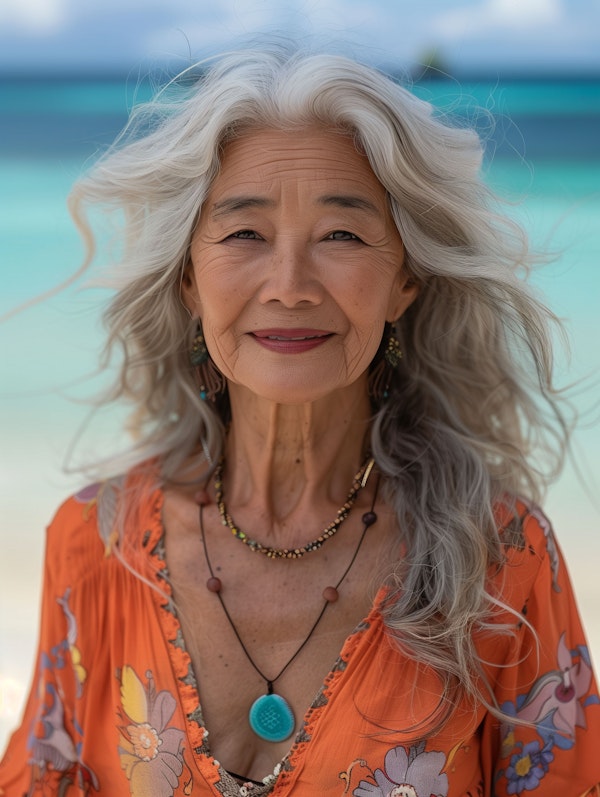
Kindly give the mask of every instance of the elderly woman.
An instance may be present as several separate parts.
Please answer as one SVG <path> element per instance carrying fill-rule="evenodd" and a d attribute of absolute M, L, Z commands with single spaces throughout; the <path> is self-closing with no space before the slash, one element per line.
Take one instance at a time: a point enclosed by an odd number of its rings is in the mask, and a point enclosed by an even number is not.
<path fill-rule="evenodd" d="M 474 132 L 443 125 L 428 106 L 376 71 L 341 57 L 265 52 L 230 55 L 175 98 L 168 92 L 134 116 L 129 133 L 75 188 L 71 208 L 92 252 L 95 243 L 83 209 L 96 202 L 124 224 L 111 283 L 117 291 L 107 312 L 108 352 L 121 349 L 120 375 L 111 396 L 132 401 L 135 442 L 105 479 L 65 502 L 49 529 L 39 659 L 22 726 L 13 736 L 0 771 L 1 793 L 154 797 L 220 795 L 403 797 L 540 794 L 576 797 L 600 794 L 600 700 L 565 566 L 548 521 L 537 506 L 547 470 L 558 467 L 566 442 L 565 425 L 552 384 L 548 312 L 529 292 L 520 275 L 529 258 L 523 235 L 497 211 L 479 176 L 482 149 Z"/>

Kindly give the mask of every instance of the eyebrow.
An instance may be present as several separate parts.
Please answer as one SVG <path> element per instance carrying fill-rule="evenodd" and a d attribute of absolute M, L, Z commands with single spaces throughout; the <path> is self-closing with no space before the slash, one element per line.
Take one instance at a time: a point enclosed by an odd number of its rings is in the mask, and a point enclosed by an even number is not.
<path fill-rule="evenodd" d="M 347 209 L 357 209 L 362 210 L 374 215 L 380 216 L 380 209 L 370 201 L 361 196 L 351 195 L 326 195 L 319 198 L 318 203 L 329 206 L 335 206 Z"/>
<path fill-rule="evenodd" d="M 259 208 L 274 207 L 276 203 L 272 200 L 263 197 L 242 195 L 228 198 L 215 203 L 212 207 L 211 214 L 216 217 L 237 211 L 252 208 Z"/>

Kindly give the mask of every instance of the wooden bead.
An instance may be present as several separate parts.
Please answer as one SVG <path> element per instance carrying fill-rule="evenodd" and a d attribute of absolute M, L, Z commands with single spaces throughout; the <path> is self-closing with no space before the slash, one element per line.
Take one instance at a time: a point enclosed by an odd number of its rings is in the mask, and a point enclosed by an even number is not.
<path fill-rule="evenodd" d="M 324 589 L 322 594 L 325 601 L 332 603 L 337 601 L 339 597 L 339 594 L 336 588 L 332 586 L 329 586 Z"/>
<path fill-rule="evenodd" d="M 222 583 L 220 579 L 213 576 L 207 580 L 206 585 L 207 589 L 212 592 L 217 593 L 221 591 L 222 587 Z"/>
<path fill-rule="evenodd" d="M 362 518 L 362 522 L 368 527 L 374 524 L 377 520 L 377 516 L 375 512 L 370 511 L 363 514 Z"/>
<path fill-rule="evenodd" d="M 200 506 L 204 506 L 210 503 L 210 499 L 208 494 L 205 489 L 201 489 L 194 494 L 194 501 Z"/>

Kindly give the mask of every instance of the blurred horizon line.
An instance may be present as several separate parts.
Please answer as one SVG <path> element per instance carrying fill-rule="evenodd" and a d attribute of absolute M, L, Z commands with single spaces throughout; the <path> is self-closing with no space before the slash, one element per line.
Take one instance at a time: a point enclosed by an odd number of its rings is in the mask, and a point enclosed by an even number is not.
<path fill-rule="evenodd" d="M 438 69 L 423 65 L 397 64 L 378 65 L 375 67 L 394 76 L 408 78 L 416 82 L 449 81 L 469 82 L 474 81 L 492 82 L 497 81 L 516 83 L 526 81 L 553 82 L 592 82 L 600 80 L 600 64 L 589 67 L 546 67 L 538 65 L 518 68 L 510 67 L 463 67 L 452 69 Z M 0 64 L 0 81 L 31 82 L 48 82 L 66 80 L 74 82 L 97 82 L 109 80 L 128 81 L 135 76 L 138 81 L 160 78 L 167 80 L 176 78 L 187 70 L 181 69 L 175 70 L 166 62 L 144 70 L 134 67 L 101 65 L 96 67 L 76 65 L 69 67 L 63 66 L 53 69 L 40 65 L 36 67 L 12 67 Z M 202 71 L 192 69 L 192 75 L 197 77 Z"/>

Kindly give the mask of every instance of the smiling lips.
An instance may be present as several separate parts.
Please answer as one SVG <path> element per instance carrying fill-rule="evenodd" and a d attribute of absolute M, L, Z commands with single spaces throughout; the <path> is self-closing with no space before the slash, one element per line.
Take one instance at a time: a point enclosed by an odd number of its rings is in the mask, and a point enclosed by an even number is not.
<path fill-rule="evenodd" d="M 263 347 L 276 352 L 289 354 L 306 352 L 323 344 L 332 337 L 332 333 L 317 329 L 288 329 L 275 328 L 258 330 L 251 333 L 252 337 Z"/>

